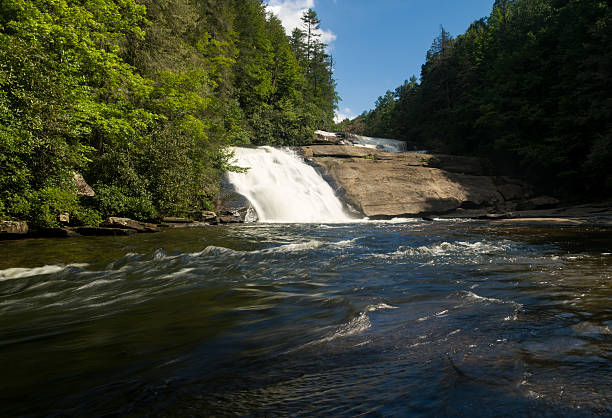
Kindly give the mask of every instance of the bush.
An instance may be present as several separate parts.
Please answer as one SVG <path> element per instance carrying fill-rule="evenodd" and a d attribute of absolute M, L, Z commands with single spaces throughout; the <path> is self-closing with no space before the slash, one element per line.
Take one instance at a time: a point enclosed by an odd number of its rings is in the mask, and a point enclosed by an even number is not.
<path fill-rule="evenodd" d="M 46 187 L 39 190 L 34 193 L 34 202 L 29 218 L 32 226 L 36 228 L 54 228 L 59 226 L 59 214 L 65 212 L 70 213 L 74 211 L 78 206 L 77 196 L 73 191 L 56 187 Z"/>
<path fill-rule="evenodd" d="M 100 213 L 104 218 L 112 216 L 118 216 L 127 217 L 139 220 L 149 220 L 157 217 L 157 212 L 153 204 L 150 196 L 143 194 L 139 196 L 132 196 L 117 186 L 107 186 L 102 184 L 98 184 L 93 188 L 97 191 L 94 200 Z"/>
<path fill-rule="evenodd" d="M 71 213 L 71 219 L 70 217 L 71 224 L 79 225 L 80 226 L 84 225 L 93 226 L 98 226 L 102 222 L 102 218 L 98 212 L 95 209 L 87 207 L 79 206 Z"/>

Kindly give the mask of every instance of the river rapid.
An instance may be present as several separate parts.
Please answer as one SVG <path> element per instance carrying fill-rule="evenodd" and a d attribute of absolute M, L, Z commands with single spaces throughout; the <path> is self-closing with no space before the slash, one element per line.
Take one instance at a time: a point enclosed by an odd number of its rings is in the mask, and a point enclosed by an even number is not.
<path fill-rule="evenodd" d="M 145 416 L 291 415 L 476 416 L 610 416 L 612 412 L 612 233 L 609 229 L 494 227 L 477 221 L 399 221 L 326 224 L 256 224 L 171 230 L 151 235 L 10 241 L 0 242 L 0 402 L 3 416 Z"/>

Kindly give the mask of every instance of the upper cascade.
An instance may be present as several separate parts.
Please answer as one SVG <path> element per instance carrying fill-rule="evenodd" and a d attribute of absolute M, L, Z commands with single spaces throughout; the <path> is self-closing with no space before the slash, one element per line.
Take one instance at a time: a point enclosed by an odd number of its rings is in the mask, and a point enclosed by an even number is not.
<path fill-rule="evenodd" d="M 376 149 L 392 153 L 403 153 L 408 151 L 408 145 L 406 141 L 386 138 L 379 138 L 363 136 L 350 133 L 337 133 L 318 130 L 315 133 L 315 138 L 325 141 L 341 144 Z"/>
<path fill-rule="evenodd" d="M 368 148 L 372 148 L 382 150 L 387 152 L 396 153 L 402 153 L 407 151 L 407 142 L 393 139 L 369 137 L 359 135 L 351 134 L 347 135 L 348 139 L 353 142 L 355 146 L 360 146 Z"/>
<path fill-rule="evenodd" d="M 314 168 L 306 164 L 302 158 L 290 149 L 278 149 L 266 146 L 257 148 L 232 148 L 237 166 L 249 169 L 246 173 L 228 172 L 228 179 L 237 192 L 247 197 L 256 210 L 261 222 L 296 223 L 330 223 L 349 222 L 353 219 L 346 212 L 330 186 L 317 172 Z"/>

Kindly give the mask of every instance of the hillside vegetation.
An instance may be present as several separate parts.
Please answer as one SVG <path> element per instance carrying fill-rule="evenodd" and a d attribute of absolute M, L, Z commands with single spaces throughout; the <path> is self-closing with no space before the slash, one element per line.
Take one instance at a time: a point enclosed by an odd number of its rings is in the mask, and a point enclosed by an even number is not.
<path fill-rule="evenodd" d="M 309 10 L 303 18 L 303 27 L 287 37 L 279 19 L 268 14 L 261 0 L 16 0 L 0 2 L 0 215 L 0 219 L 24 219 L 39 227 L 56 227 L 59 213 L 69 212 L 73 223 L 96 224 L 105 216 L 122 215 L 146 220 L 161 215 L 178 215 L 194 210 L 210 208 L 217 191 L 220 172 L 231 168 L 227 147 L 236 144 L 292 145 L 309 141 L 315 129 L 331 127 L 337 100 L 330 58 L 315 31 L 319 24 L 315 11 Z M 78 197 L 73 180 L 74 172 L 81 172 L 97 193 L 94 197 Z"/>
<path fill-rule="evenodd" d="M 428 52 L 418 81 L 416 76 L 379 98 L 374 109 L 351 121 L 344 121 L 338 128 L 368 135 L 408 140 L 421 148 L 450 153 L 482 156 L 490 159 L 492 172 L 520 176 L 534 183 L 541 191 L 569 199 L 599 198 L 612 196 L 612 59 L 612 7 L 609 2 L 576 0 L 496 0 L 489 16 L 473 23 L 465 33 L 454 38 L 443 28 Z"/>

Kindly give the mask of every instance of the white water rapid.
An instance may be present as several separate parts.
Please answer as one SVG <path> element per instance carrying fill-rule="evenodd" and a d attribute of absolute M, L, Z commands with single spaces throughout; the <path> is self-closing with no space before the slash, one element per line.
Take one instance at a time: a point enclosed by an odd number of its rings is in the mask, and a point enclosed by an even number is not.
<path fill-rule="evenodd" d="M 231 148 L 235 156 L 234 164 L 240 167 L 249 168 L 247 173 L 228 173 L 228 180 L 234 186 L 236 191 L 248 198 L 257 212 L 261 222 L 295 223 L 327 223 L 350 222 L 352 218 L 344 211 L 343 206 L 328 183 L 318 174 L 314 168 L 306 164 L 300 156 L 288 149 L 277 149 L 270 147 L 258 148 Z"/>

